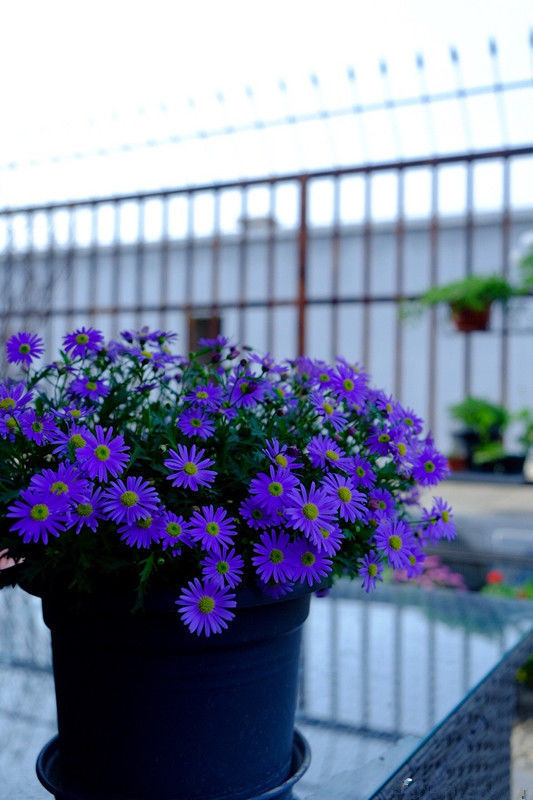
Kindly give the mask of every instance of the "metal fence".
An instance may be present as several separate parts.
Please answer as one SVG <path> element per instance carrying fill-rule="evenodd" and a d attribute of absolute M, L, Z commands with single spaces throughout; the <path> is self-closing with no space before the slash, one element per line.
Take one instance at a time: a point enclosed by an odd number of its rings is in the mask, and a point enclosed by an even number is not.
<path fill-rule="evenodd" d="M 178 330 L 186 347 L 199 332 L 221 328 L 224 333 L 282 357 L 304 352 L 327 359 L 341 355 L 362 362 L 377 382 L 425 414 L 430 426 L 441 438 L 446 427 L 445 407 L 472 392 L 506 403 L 524 405 L 533 392 L 533 382 L 522 370 L 529 355 L 533 328 L 527 321 L 515 322 L 506 311 L 495 317 L 490 333 L 453 335 L 447 322 L 435 308 L 414 323 L 402 319 L 402 304 L 431 286 L 474 272 L 513 272 L 510 255 L 521 234 L 533 227 L 533 214 L 524 185 L 533 163 L 533 146 L 234 182 L 175 190 L 12 209 L 0 213 L 0 315 L 2 339 L 22 326 L 43 331 L 50 356 L 60 342 L 61 333 L 77 324 L 97 324 L 108 335 L 116 335 L 122 327 L 148 325 Z M 493 205 L 483 204 L 487 168 Z"/>

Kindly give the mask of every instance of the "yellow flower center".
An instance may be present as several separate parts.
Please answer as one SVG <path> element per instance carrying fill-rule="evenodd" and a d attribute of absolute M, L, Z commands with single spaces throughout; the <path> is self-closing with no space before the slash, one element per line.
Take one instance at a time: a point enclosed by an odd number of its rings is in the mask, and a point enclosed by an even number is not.
<path fill-rule="evenodd" d="M 269 484 L 268 488 L 268 492 L 273 496 L 277 497 L 283 495 L 283 487 L 281 483 L 274 481 Z"/>
<path fill-rule="evenodd" d="M 75 340 L 77 344 L 82 345 L 86 344 L 89 342 L 89 338 L 87 334 L 83 333 L 80 333 L 76 335 Z"/>
<path fill-rule="evenodd" d="M 77 505 L 77 514 L 82 517 L 88 517 L 92 513 L 93 509 L 92 505 L 88 503 L 81 503 Z"/>
<path fill-rule="evenodd" d="M 208 394 L 205 390 L 201 390 L 196 393 L 196 397 L 199 399 L 206 399 L 208 398 Z"/>
<path fill-rule="evenodd" d="M 434 463 L 430 461 L 426 461 L 424 464 L 424 470 L 429 473 L 432 473 L 435 469 L 435 467 Z"/>
<path fill-rule="evenodd" d="M 22 354 L 26 354 L 30 353 L 30 345 L 26 343 L 24 343 L 19 346 L 19 352 Z"/>
<path fill-rule="evenodd" d="M 8 397 L 1 400 L 0 401 L 0 409 L 7 410 L 8 408 L 12 408 L 16 406 L 16 404 L 15 400 L 11 397 Z"/>
<path fill-rule="evenodd" d="M 351 501 L 352 497 L 352 493 L 347 487 L 343 486 L 338 488 L 337 493 L 339 498 L 342 502 L 347 503 Z"/>
<path fill-rule="evenodd" d="M 316 560 L 316 556 L 311 552 L 307 551 L 302 554 L 301 558 L 301 562 L 303 566 L 310 566 L 314 564 Z"/>
<path fill-rule="evenodd" d="M 192 475 L 190 476 L 197 474 L 198 470 L 198 469 L 195 463 L 191 462 L 187 462 L 184 464 L 183 471 L 188 475 Z"/>
<path fill-rule="evenodd" d="M 203 614 L 210 614 L 214 610 L 215 606 L 215 602 L 213 598 L 209 596 L 204 596 L 199 599 L 198 603 L 198 607 L 199 611 Z"/>
<path fill-rule="evenodd" d="M 121 494 L 120 501 L 124 506 L 128 507 L 132 507 L 136 505 L 139 500 L 139 496 L 134 492 L 128 490 Z"/>
<path fill-rule="evenodd" d="M 342 384 L 344 389 L 347 391 L 352 391 L 354 388 L 354 382 L 350 379 L 344 379 Z"/>
<path fill-rule="evenodd" d="M 89 391 L 95 391 L 97 387 L 97 384 L 93 381 L 88 381 L 86 384 L 86 389 Z"/>
<path fill-rule="evenodd" d="M 68 486 L 65 482 L 61 481 L 57 481 L 52 484 L 51 489 L 52 493 L 59 495 L 64 494 L 68 494 L 69 490 Z"/>
<path fill-rule="evenodd" d="M 148 517 L 144 518 L 138 519 L 136 523 L 139 528 L 144 529 L 149 529 L 151 526 L 153 521 L 151 517 Z"/>
<path fill-rule="evenodd" d="M 217 536 L 220 530 L 220 526 L 215 522 L 209 522 L 206 526 L 206 531 L 209 535 L 213 536 Z"/>
<path fill-rule="evenodd" d="M 313 521 L 318 517 L 319 512 L 318 507 L 313 503 L 309 502 L 304 504 L 302 508 L 302 512 L 306 519 Z"/>
<path fill-rule="evenodd" d="M 269 558 L 271 562 L 276 564 L 280 563 L 284 560 L 284 556 L 282 551 L 276 548 L 273 548 L 270 553 Z"/>
<path fill-rule="evenodd" d="M 401 549 L 402 545 L 402 540 L 400 536 L 396 535 L 392 535 L 389 539 L 389 545 L 393 550 L 397 551 Z"/>
<path fill-rule="evenodd" d="M 47 505 L 42 503 L 38 503 L 32 507 L 30 514 L 31 518 L 36 521 L 42 521 L 46 520 L 49 516 L 49 509 Z"/>
<path fill-rule="evenodd" d="M 449 512 L 445 511 L 442 511 L 441 513 L 441 517 L 444 522 L 447 523 L 450 521 L 450 516 Z"/>
<path fill-rule="evenodd" d="M 72 417 L 75 418 L 79 418 L 81 415 L 81 411 L 77 409 L 71 409 L 69 412 Z"/>
<path fill-rule="evenodd" d="M 281 466 L 283 467 L 287 467 L 288 462 L 285 456 L 281 454 L 277 454 L 275 458 L 275 462 Z"/>
<path fill-rule="evenodd" d="M 366 473 L 365 472 L 364 468 L 360 466 L 359 465 L 356 469 L 356 474 L 360 477 L 364 477 Z"/>
<path fill-rule="evenodd" d="M 370 563 L 367 568 L 368 574 L 370 577 L 374 577 L 377 575 L 378 569 L 376 564 L 372 563 Z"/>
<path fill-rule="evenodd" d="M 110 448 L 105 445 L 98 445 L 95 449 L 94 453 L 96 457 L 99 461 L 105 461 L 109 459 L 110 455 Z"/>
<path fill-rule="evenodd" d="M 384 433 L 383 433 L 379 435 L 378 440 L 381 443 L 387 443 L 390 441 L 390 437 L 388 434 Z"/>
<path fill-rule="evenodd" d="M 325 456 L 331 460 L 335 461 L 339 459 L 339 454 L 329 449 L 325 451 Z"/>
<path fill-rule="evenodd" d="M 170 536 L 177 537 L 181 534 L 182 528 L 178 523 L 172 522 L 168 522 L 166 528 L 166 533 Z"/>
<path fill-rule="evenodd" d="M 201 419 L 197 418 L 191 418 L 190 421 L 190 425 L 195 428 L 200 428 L 202 424 L 202 423 Z"/>
<path fill-rule="evenodd" d="M 35 421 L 37 422 L 32 423 L 31 427 L 33 431 L 37 433 L 41 433 L 43 431 L 43 427 L 42 423 Z"/>
<path fill-rule="evenodd" d="M 326 402 L 322 405 L 324 410 L 327 415 L 332 415 L 334 411 L 333 407 L 330 403 Z"/>
<path fill-rule="evenodd" d="M 217 573 L 224 574 L 222 575 L 227 574 L 229 570 L 229 566 L 228 562 L 224 561 L 219 561 L 216 566 Z"/>
<path fill-rule="evenodd" d="M 85 446 L 86 442 L 84 438 L 79 434 L 73 434 L 75 435 L 71 436 L 69 441 L 73 446 L 75 448 L 81 448 Z"/>

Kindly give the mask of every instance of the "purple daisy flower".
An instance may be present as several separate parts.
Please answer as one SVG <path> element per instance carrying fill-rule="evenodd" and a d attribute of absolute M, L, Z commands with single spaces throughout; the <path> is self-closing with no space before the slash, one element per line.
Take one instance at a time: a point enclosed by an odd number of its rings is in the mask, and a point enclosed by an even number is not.
<path fill-rule="evenodd" d="M 12 414 L 23 409 L 32 399 L 34 393 L 26 391 L 26 386 L 22 383 L 16 384 L 0 384 L 0 414 Z"/>
<path fill-rule="evenodd" d="M 210 469 L 215 463 L 212 459 L 204 458 L 205 450 L 201 449 L 196 452 L 196 447 L 193 443 L 189 450 L 185 445 L 178 445 L 178 452 L 172 449 L 169 450 L 170 457 L 163 462 L 166 468 L 174 471 L 167 476 L 167 480 L 172 480 L 172 486 L 182 486 L 196 492 L 200 486 L 210 486 L 213 482 L 217 474 L 215 471 Z"/>
<path fill-rule="evenodd" d="M 30 366 L 33 360 L 38 358 L 44 353 L 44 343 L 42 339 L 35 334 L 24 332 L 20 332 L 10 337 L 6 342 L 7 358 L 10 363 L 15 363 Z"/>
<path fill-rule="evenodd" d="M 226 337 L 219 334 L 213 338 L 205 337 L 199 338 L 198 342 L 201 347 L 211 347 L 220 348 L 224 347 L 228 345 L 230 340 Z"/>
<path fill-rule="evenodd" d="M 217 409 L 222 399 L 222 388 L 212 383 L 197 386 L 187 394 L 184 398 L 185 401 L 190 402 L 198 406 L 213 410 Z"/>
<path fill-rule="evenodd" d="M 419 577 L 422 573 L 424 569 L 424 563 L 426 559 L 426 555 L 418 544 L 413 544 L 410 550 L 407 563 L 405 567 L 406 577 L 409 579 Z"/>
<path fill-rule="evenodd" d="M 96 488 L 91 494 L 90 491 L 82 501 L 72 504 L 69 510 L 68 521 L 68 527 L 76 527 L 75 534 L 79 534 L 83 528 L 88 528 L 95 533 L 100 520 L 106 518 L 103 509 L 103 499 L 102 495 L 103 491 L 101 488 Z"/>
<path fill-rule="evenodd" d="M 37 418 L 34 409 L 27 409 L 21 416 L 19 421 L 21 429 L 26 436 L 40 446 L 44 444 L 48 441 L 54 438 L 58 430 L 57 426 L 52 415 L 48 414 Z"/>
<path fill-rule="evenodd" d="M 45 469 L 40 474 L 36 474 L 32 477 L 28 488 L 34 492 L 39 493 L 45 497 L 52 495 L 62 499 L 65 503 L 70 502 L 83 502 L 91 492 L 91 486 L 88 480 L 82 477 L 74 465 L 61 463 L 57 470 Z"/>
<path fill-rule="evenodd" d="M 420 435 L 423 429 L 423 420 L 415 414 L 415 413 L 412 409 L 402 407 L 399 403 L 395 403 L 391 418 L 392 424 L 396 425 L 398 424 L 408 429 L 411 437 Z"/>
<path fill-rule="evenodd" d="M 53 452 L 65 456 L 69 453 L 69 449 L 72 448 L 74 453 L 80 448 L 84 448 L 87 444 L 86 437 L 87 429 L 79 425 L 71 424 L 66 433 L 62 431 L 58 430 L 52 441 L 56 446 Z"/>
<path fill-rule="evenodd" d="M 234 613 L 228 609 L 236 607 L 235 595 L 226 588 L 209 581 L 202 584 L 196 577 L 181 594 L 176 603 L 183 621 L 190 631 L 199 635 L 203 633 L 208 636 L 212 633 L 219 633 L 227 627 L 227 623 L 235 617 Z"/>
<path fill-rule="evenodd" d="M 250 373 L 247 373 L 243 376 L 232 376 L 228 382 L 227 388 L 229 404 L 238 407 L 249 408 L 255 405 L 263 399 L 267 382 L 254 376 Z"/>
<path fill-rule="evenodd" d="M 341 518 L 347 521 L 353 522 L 357 519 L 364 519 L 366 510 L 366 496 L 354 488 L 353 483 L 351 479 L 337 474 L 327 475 L 322 484 L 322 487 L 327 495 L 334 501 L 338 512 Z"/>
<path fill-rule="evenodd" d="M 137 519 L 149 516 L 155 512 L 159 504 L 159 499 L 155 489 L 139 477 L 128 476 L 125 481 L 119 479 L 111 483 L 110 487 L 104 492 L 104 503 L 103 507 L 107 516 L 118 523 L 132 523 Z"/>
<path fill-rule="evenodd" d="M 220 507 L 215 509 L 212 505 L 209 506 L 203 506 L 200 511 L 195 511 L 189 522 L 189 528 L 190 534 L 193 540 L 200 543 L 202 547 L 208 551 L 218 551 L 221 546 L 231 546 L 236 532 L 233 518 L 228 517 L 224 509 Z"/>
<path fill-rule="evenodd" d="M 282 597 L 293 591 L 294 587 L 294 581 L 289 581 L 277 582 L 271 579 L 269 582 L 265 582 L 258 578 L 257 583 L 259 589 L 265 594 L 275 599 Z"/>
<path fill-rule="evenodd" d="M 5 439 L 8 438 L 12 441 L 14 441 L 16 432 L 19 430 L 19 424 L 17 420 L 14 416 L 5 414 L 0 416 L 0 436 Z"/>
<path fill-rule="evenodd" d="M 92 328 L 87 329 L 83 326 L 72 333 L 64 335 L 63 342 L 65 350 L 70 353 L 72 358 L 85 357 L 88 352 L 97 352 L 103 348 L 104 340 L 103 334 L 99 331 Z"/>
<path fill-rule="evenodd" d="M 393 496 L 388 490 L 381 488 L 377 489 L 370 490 L 368 504 L 370 511 L 376 511 L 381 514 L 387 516 L 391 516 L 395 510 L 395 505 Z"/>
<path fill-rule="evenodd" d="M 327 398 L 321 392 L 312 392 L 309 398 L 316 412 L 322 418 L 324 422 L 331 424 L 335 431 L 339 431 L 343 429 L 346 423 L 346 416 L 333 402 L 331 398 Z"/>
<path fill-rule="evenodd" d="M 192 408 L 184 411 L 180 416 L 177 423 L 180 430 L 187 436 L 197 436 L 204 440 L 212 436 L 214 429 L 214 424 L 212 420 L 202 408 Z"/>
<path fill-rule="evenodd" d="M 366 440 L 365 445 L 374 455 L 384 456 L 388 455 L 391 449 L 391 435 L 389 431 L 379 429 L 375 429 Z"/>
<path fill-rule="evenodd" d="M 266 455 L 277 466 L 290 470 L 296 470 L 302 467 L 302 463 L 296 460 L 298 452 L 295 448 L 290 448 L 285 444 L 281 445 L 275 438 L 266 442 L 266 447 L 262 449 L 262 453 Z"/>
<path fill-rule="evenodd" d="M 447 459 L 432 446 L 425 446 L 415 459 L 412 473 L 414 478 L 420 485 L 425 486 L 437 484 L 450 473 Z"/>
<path fill-rule="evenodd" d="M 325 435 L 321 434 L 312 438 L 308 445 L 308 451 L 311 462 L 314 467 L 336 467 L 348 472 L 352 463 L 352 459 L 344 454 L 333 439 Z"/>
<path fill-rule="evenodd" d="M 202 571 L 203 577 L 207 580 L 221 586 L 227 585 L 233 588 L 241 582 L 244 563 L 242 556 L 236 554 L 234 549 L 223 548 L 218 552 L 213 552 L 201 561 Z"/>
<path fill-rule="evenodd" d="M 273 513 L 283 506 L 287 504 L 287 498 L 298 483 L 298 479 L 288 470 L 280 467 L 276 468 L 271 465 L 269 476 L 265 473 L 261 473 L 251 481 L 250 488 L 250 494 L 255 495 L 258 501 L 268 512 Z"/>
<path fill-rule="evenodd" d="M 21 535 L 24 543 L 43 541 L 44 545 L 48 544 L 48 535 L 57 537 L 65 530 L 65 501 L 53 495 L 44 496 L 40 493 L 27 489 L 20 492 L 20 499 L 7 508 L 6 516 L 18 519 L 9 529 Z"/>
<path fill-rule="evenodd" d="M 337 372 L 333 375 L 332 382 L 332 388 L 338 398 L 346 400 L 352 406 L 360 406 L 366 398 L 367 390 L 365 379 L 365 375 L 358 374 L 355 370 L 344 364 L 337 365 Z"/>
<path fill-rule="evenodd" d="M 406 568 L 409 562 L 409 556 L 416 542 L 411 530 L 405 521 L 397 519 L 382 519 L 379 523 L 374 535 L 374 541 L 377 548 L 382 552 L 386 553 L 390 564 L 396 568 Z"/>
<path fill-rule="evenodd" d="M 343 532 L 337 524 L 334 524 L 328 527 L 321 527 L 315 536 L 314 543 L 317 548 L 324 551 L 328 555 L 334 555 L 341 547 L 345 537 Z"/>
<path fill-rule="evenodd" d="M 306 583 L 310 586 L 321 581 L 331 570 L 332 566 L 332 560 L 322 551 L 315 547 L 309 542 L 305 540 L 300 540 L 293 544 L 289 556 L 293 579 L 301 583 Z"/>
<path fill-rule="evenodd" d="M 161 544 L 164 550 L 169 548 L 173 554 L 178 554 L 181 550 L 181 545 L 190 546 L 192 541 L 189 535 L 189 525 L 182 516 L 178 516 L 174 512 L 166 511 L 163 515 L 163 527 L 161 533 Z"/>
<path fill-rule="evenodd" d="M 125 523 L 118 528 L 118 531 L 121 536 L 121 540 L 131 547 L 144 548 L 149 548 L 152 543 L 160 540 L 164 526 L 164 521 L 160 515 L 141 517 L 130 523 Z"/>
<path fill-rule="evenodd" d="M 292 571 L 290 555 L 291 545 L 288 533 L 283 533 L 266 532 L 260 535 L 260 541 L 254 544 L 254 556 L 252 556 L 252 562 L 256 569 L 258 575 L 264 583 L 268 583 L 272 580 L 283 584 L 292 578 Z"/>
<path fill-rule="evenodd" d="M 92 378 L 82 377 L 80 378 L 76 378 L 71 384 L 69 388 L 71 392 L 82 397 L 88 397 L 89 399 L 94 401 L 99 399 L 108 395 L 110 391 L 110 387 L 102 381 Z"/>
<path fill-rule="evenodd" d="M 76 405 L 71 404 L 61 409 L 52 409 L 51 412 L 55 416 L 71 421 L 77 421 L 89 416 L 95 411 L 97 407 L 93 405 L 80 407 Z"/>
<path fill-rule="evenodd" d="M 288 522 L 294 529 L 301 530 L 305 536 L 319 546 L 323 538 L 320 529 L 331 527 L 335 521 L 336 508 L 330 497 L 321 489 L 316 489 L 314 481 L 308 490 L 302 486 L 293 491 L 289 499 L 291 504 L 287 510 Z"/>
<path fill-rule="evenodd" d="M 363 488 L 368 489 L 372 487 L 376 480 L 376 474 L 374 471 L 370 462 L 359 455 L 352 456 L 351 474 L 357 488 Z"/>
<path fill-rule="evenodd" d="M 259 502 L 258 498 L 246 498 L 241 504 L 238 511 L 249 527 L 256 529 L 264 529 L 279 523 L 279 518 L 270 512 Z"/>
<path fill-rule="evenodd" d="M 76 447 L 76 458 L 82 469 L 92 478 L 97 478 L 102 482 L 110 476 L 116 477 L 123 472 L 128 460 L 129 447 L 125 445 L 123 436 L 119 434 L 113 438 L 113 427 L 104 430 L 101 425 L 96 425 L 95 434 L 87 430 L 83 434 L 79 434 L 86 442 L 85 446 Z M 78 439 L 73 445 L 81 444 Z"/>
<path fill-rule="evenodd" d="M 367 593 L 375 589 L 376 584 L 376 580 L 382 580 L 383 564 L 376 552 L 372 550 L 362 558 L 359 561 L 360 566 L 358 571 L 359 577 L 363 578 L 363 581 L 361 585 Z"/>
<path fill-rule="evenodd" d="M 444 538 L 450 540 L 455 539 L 457 532 L 451 506 L 441 497 L 434 497 L 434 504 L 430 510 L 424 510 L 422 521 L 426 525 L 425 532 L 428 538 L 434 541 Z"/>

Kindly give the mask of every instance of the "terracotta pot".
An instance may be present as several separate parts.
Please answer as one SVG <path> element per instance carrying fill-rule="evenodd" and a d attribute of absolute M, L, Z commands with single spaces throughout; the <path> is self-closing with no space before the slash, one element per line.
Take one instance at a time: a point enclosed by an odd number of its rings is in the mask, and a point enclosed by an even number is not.
<path fill-rule="evenodd" d="M 452 318 L 458 331 L 468 333 L 476 331 L 483 331 L 488 330 L 490 318 L 490 305 L 481 310 L 474 310 L 469 308 L 451 309 Z"/>

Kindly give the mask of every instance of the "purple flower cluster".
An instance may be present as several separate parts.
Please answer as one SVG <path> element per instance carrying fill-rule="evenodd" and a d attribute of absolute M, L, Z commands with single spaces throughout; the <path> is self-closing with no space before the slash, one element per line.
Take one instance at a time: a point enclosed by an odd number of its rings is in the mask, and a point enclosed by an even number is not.
<path fill-rule="evenodd" d="M 12 522 L 11 531 L 24 545 L 55 543 L 56 552 L 74 536 L 81 548 L 86 540 L 111 544 L 127 564 L 146 570 L 154 563 L 171 581 L 179 574 L 177 610 L 192 634 L 222 633 L 235 614 L 238 587 L 243 583 L 258 585 L 266 594 L 279 598 L 301 583 L 309 589 L 330 586 L 341 570 L 361 579 L 365 591 L 374 589 L 386 566 L 415 578 L 423 572 L 425 543 L 455 537 L 453 511 L 442 497 L 412 520 L 408 513 L 416 502 L 417 486 L 432 487 L 448 474 L 447 464 L 414 412 L 382 392 L 369 388 L 369 377 L 359 365 L 340 359 L 333 365 L 303 357 L 284 363 L 230 344 L 224 337 L 206 340 L 201 360 L 189 360 L 168 351 L 174 335 L 164 330 L 125 330 L 120 341 L 105 344 L 102 332 L 83 326 L 64 336 L 62 359 L 44 369 L 53 390 L 48 396 L 36 378 L 29 389 L 22 381 L 0 383 L 0 440 L 15 453 L 30 453 L 42 467 L 9 498 L 5 513 Z M 42 339 L 24 331 L 7 341 L 8 360 L 27 372 L 44 351 Z"/>

